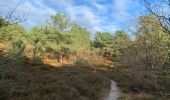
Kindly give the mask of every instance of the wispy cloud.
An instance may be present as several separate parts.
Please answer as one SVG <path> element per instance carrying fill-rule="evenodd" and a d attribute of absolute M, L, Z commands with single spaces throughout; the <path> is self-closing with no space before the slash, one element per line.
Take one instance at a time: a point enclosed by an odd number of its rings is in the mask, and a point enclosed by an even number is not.
<path fill-rule="evenodd" d="M 70 7 L 74 5 L 74 1 L 72 0 L 50 0 L 58 6 L 62 8 L 65 8 Z"/>
<path fill-rule="evenodd" d="M 40 24 L 46 23 L 44 22 L 52 16 L 50 15 L 53 15 L 57 12 L 53 9 L 48 7 L 41 2 L 39 1 L 35 2 L 37 6 L 33 5 L 31 2 L 27 1 L 28 2 L 25 2 L 23 6 L 28 7 L 24 9 L 27 10 L 25 9 L 30 8 L 30 13 L 29 14 L 28 21 L 24 24 L 30 25 L 28 24 L 33 24 L 30 26 L 38 25 L 42 25 Z"/>
<path fill-rule="evenodd" d="M 133 17 L 134 17 L 135 13 L 134 13 L 136 8 L 142 5 L 139 4 L 139 0 L 114 0 L 113 5 L 112 17 L 121 22 L 127 21 L 128 20 Z"/>
<path fill-rule="evenodd" d="M 23 23 L 27 28 L 31 28 L 31 27 L 36 25 L 40 25 L 44 23 L 47 18 L 48 20 L 50 16 L 56 13 L 56 11 L 55 10 L 51 8 L 46 6 L 43 2 L 39 0 L 35 0 L 34 3 L 28 0 L 21 0 L 21 1 L 17 0 L 2 0 L 1 2 L 0 0 L 0 4 L 2 4 L 7 5 L 3 7 L 0 11 L 2 11 L 3 16 L 7 15 L 6 11 L 7 12 L 10 12 L 10 9 L 13 9 L 18 3 L 22 1 L 21 6 L 18 6 L 14 13 L 15 16 L 21 15 L 21 17 L 25 15 L 26 14 L 28 14 L 27 21 Z"/>
<path fill-rule="evenodd" d="M 47 20 L 49 20 L 51 15 L 53 15 L 57 12 L 61 12 L 69 16 L 71 20 L 81 25 L 82 26 L 87 27 L 91 33 L 95 33 L 97 31 L 105 31 L 112 32 L 118 29 L 122 28 L 122 23 L 126 23 L 129 19 L 137 15 L 136 11 L 137 12 L 141 6 L 140 4 L 140 0 L 47 0 L 49 1 L 43 0 L 24 0 L 25 2 L 18 9 L 19 12 L 25 12 L 29 10 L 27 9 L 31 9 L 28 19 L 24 24 L 26 27 L 30 27 L 35 25 L 39 25 L 43 24 Z M 6 4 L 12 7 L 19 1 L 17 0 L 0 0 L 0 4 Z M 1 9 L 0 11 L 4 11 L 7 9 Z"/>
<path fill-rule="evenodd" d="M 66 9 L 67 13 L 69 14 L 71 19 L 87 27 L 92 27 L 96 26 L 101 23 L 101 21 L 99 17 L 100 16 L 97 16 L 93 13 L 91 9 L 86 6 L 76 6 L 74 7 L 73 7 Z"/>

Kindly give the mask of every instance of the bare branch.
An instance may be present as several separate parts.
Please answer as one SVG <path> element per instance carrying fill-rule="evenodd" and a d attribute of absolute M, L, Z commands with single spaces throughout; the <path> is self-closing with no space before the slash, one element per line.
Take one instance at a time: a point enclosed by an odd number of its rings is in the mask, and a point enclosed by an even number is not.
<path fill-rule="evenodd" d="M 149 12 L 158 18 L 161 26 L 162 28 L 163 26 L 163 30 L 164 29 L 166 33 L 170 34 L 170 14 L 166 12 L 164 12 L 164 10 L 166 7 L 170 7 L 170 0 L 161 0 L 157 5 L 153 5 L 155 4 L 148 1 L 149 0 L 144 0 L 145 4 L 146 7 Z M 170 10 L 168 9 L 167 9 L 168 11 Z"/>
<path fill-rule="evenodd" d="M 9 21 L 9 24 L 14 24 L 21 23 L 25 21 L 26 21 L 27 18 L 30 12 L 30 9 L 28 9 L 28 11 L 26 13 L 22 14 L 19 13 L 17 16 L 15 13 L 20 6 L 22 5 L 25 0 L 20 0 L 19 4 L 18 2 L 17 4 L 14 8 L 10 9 L 11 8 L 7 5 L 0 5 L 1 6 L 7 6 L 9 10 L 7 14 L 4 15 L 6 15 L 5 19 L 8 23 Z"/>
<path fill-rule="evenodd" d="M 16 10 L 22 3 L 23 0 L 21 0 L 12 10 L 11 12 L 10 10 L 9 16 L 8 14 L 7 20 L 10 21 L 12 16 Z"/>

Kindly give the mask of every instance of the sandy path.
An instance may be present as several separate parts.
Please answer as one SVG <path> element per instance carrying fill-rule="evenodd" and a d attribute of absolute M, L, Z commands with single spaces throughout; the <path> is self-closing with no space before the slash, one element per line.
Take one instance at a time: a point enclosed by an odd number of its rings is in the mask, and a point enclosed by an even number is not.
<path fill-rule="evenodd" d="M 111 80 L 111 89 L 108 95 L 109 96 L 106 96 L 105 100 L 117 100 L 117 99 L 119 95 L 119 90 L 116 84 L 117 83 Z"/>

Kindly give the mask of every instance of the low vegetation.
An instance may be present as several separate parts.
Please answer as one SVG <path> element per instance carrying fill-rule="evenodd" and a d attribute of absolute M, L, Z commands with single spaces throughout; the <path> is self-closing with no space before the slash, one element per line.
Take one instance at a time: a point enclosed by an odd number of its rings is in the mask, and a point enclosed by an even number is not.
<path fill-rule="evenodd" d="M 1 66 L 1 70 L 0 93 L 0 99 L 3 100 L 12 100 L 10 99 L 17 100 L 35 100 L 39 99 L 44 100 L 49 100 L 53 99 L 58 100 L 98 100 L 102 99 L 108 92 L 110 88 L 110 80 L 102 75 L 94 72 L 93 69 L 86 67 L 80 66 L 82 67 L 70 66 L 62 66 L 55 68 L 52 66 L 43 64 L 37 65 L 29 63 L 25 64 L 20 64 L 13 62 L 9 63 L 9 62 Z"/>
<path fill-rule="evenodd" d="M 121 90 L 122 93 L 119 99 L 126 100 L 166 100 L 170 98 L 170 37 L 160 23 L 159 18 L 152 14 L 141 16 L 137 19 L 137 26 L 133 32 L 134 34 L 134 39 L 130 38 L 129 34 L 121 29 L 112 34 L 107 32 L 96 32 L 94 39 L 90 39 L 90 34 L 88 30 L 69 20 L 69 18 L 63 14 L 57 13 L 51 17 L 51 19 L 45 25 L 33 27 L 31 30 L 27 30 L 21 25 L 17 23 L 12 24 L 8 21 L 1 17 L 0 18 L 0 92 L 0 99 L 5 100 L 35 100 L 39 99 L 46 100 L 56 99 L 57 100 L 101 100 L 108 92 L 111 84 L 110 79 L 116 81 Z M 52 60 L 57 63 L 52 63 Z"/>
<path fill-rule="evenodd" d="M 169 87 L 170 82 L 169 79 L 169 69 L 159 70 L 154 71 L 152 70 L 136 69 L 122 68 L 116 67 L 118 68 L 110 68 L 107 70 L 98 70 L 99 73 L 112 79 L 116 81 L 119 88 L 120 86 L 121 90 L 121 93 L 120 100 L 168 100 L 169 98 L 170 88 Z"/>

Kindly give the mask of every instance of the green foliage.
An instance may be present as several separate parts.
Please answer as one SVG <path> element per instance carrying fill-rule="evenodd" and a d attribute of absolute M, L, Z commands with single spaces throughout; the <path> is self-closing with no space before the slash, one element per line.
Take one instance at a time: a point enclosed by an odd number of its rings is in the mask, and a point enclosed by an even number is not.
<path fill-rule="evenodd" d="M 68 18 L 68 17 L 63 14 L 59 13 L 58 13 L 53 16 L 51 18 L 54 26 L 57 27 L 60 31 L 64 31 L 67 27 L 68 28 L 70 23 L 68 22 L 70 22 Z"/>
<path fill-rule="evenodd" d="M 160 69 L 166 66 L 167 66 L 168 62 L 169 62 L 170 44 L 170 37 L 164 31 L 160 24 L 158 19 L 152 15 L 147 15 L 149 16 L 141 16 L 139 19 L 139 27 L 137 27 L 136 32 L 136 36 L 135 40 L 128 43 L 129 40 L 128 39 L 126 35 L 125 37 L 127 38 L 122 38 L 122 39 L 124 42 L 118 44 L 119 51 L 120 55 L 120 62 L 122 65 L 137 68 L 145 68 Z M 123 51 L 120 49 L 123 48 Z"/>
<path fill-rule="evenodd" d="M 74 24 L 68 34 L 70 35 L 70 39 L 72 40 L 73 49 L 76 50 L 78 48 L 82 49 L 85 48 L 83 49 L 87 48 L 86 49 L 90 47 L 90 34 L 87 30 L 86 28 L 83 28 L 78 25 L 75 24 L 75 26 Z"/>
<path fill-rule="evenodd" d="M 129 36 L 127 35 L 129 34 L 121 30 L 119 30 L 115 32 L 114 37 L 115 42 L 116 46 L 116 54 L 115 55 L 116 59 L 120 61 L 121 60 L 120 57 L 121 56 L 125 55 L 127 51 L 128 46 L 130 46 L 132 42 Z"/>
<path fill-rule="evenodd" d="M 48 50 L 59 51 L 63 48 L 67 48 L 67 45 L 71 44 L 71 39 L 70 41 L 68 34 L 67 36 L 66 32 L 61 32 L 58 30 L 54 28 L 49 27 L 45 30 L 45 34 L 47 39 L 47 48 Z"/>
<path fill-rule="evenodd" d="M 94 44 L 94 47 L 102 49 L 105 53 L 106 52 L 113 54 L 115 50 L 115 43 L 114 39 L 112 35 L 106 32 L 102 33 L 101 32 L 97 32 L 95 36 L 94 42 L 93 46 Z"/>
<path fill-rule="evenodd" d="M 6 22 L 4 18 L 0 16 L 0 28 L 5 26 L 5 25 L 9 24 L 7 21 Z"/>
<path fill-rule="evenodd" d="M 62 60 L 63 56 L 66 55 L 71 52 L 71 53 L 75 53 L 82 49 L 83 48 L 85 49 L 90 47 L 90 35 L 87 29 L 83 28 L 76 24 L 74 24 L 71 26 L 69 19 L 65 15 L 58 13 L 56 15 L 52 16 L 52 24 L 50 24 L 46 27 L 45 32 L 47 39 L 47 51 L 50 52 L 56 52 L 58 56 L 56 57 L 60 60 L 58 61 Z M 70 29 L 67 28 L 71 27 L 70 28 Z M 77 49 L 78 48 L 80 49 Z"/>
<path fill-rule="evenodd" d="M 113 56 L 115 56 L 117 52 L 115 41 L 113 36 L 110 34 L 106 32 L 100 33 L 102 32 L 97 32 L 95 36 L 94 43 L 93 41 L 93 45 L 95 48 L 99 48 L 100 49 L 102 54 L 106 59 L 113 60 Z"/>
<path fill-rule="evenodd" d="M 3 40 L 8 41 L 12 41 L 19 37 L 26 31 L 24 29 L 21 25 L 15 24 L 11 25 L 9 25 L 5 27 L 0 28 L 0 38 Z"/>
<path fill-rule="evenodd" d="M 12 45 L 11 51 L 12 57 L 13 58 L 19 61 L 19 63 L 24 63 L 25 57 L 24 52 L 26 45 L 27 42 L 25 37 L 21 35 L 21 36 L 17 38 L 13 41 L 11 41 Z"/>
<path fill-rule="evenodd" d="M 54 53 L 54 51 L 56 55 L 55 56 L 59 61 L 63 59 L 63 56 L 68 54 L 69 53 L 74 53 L 78 52 L 82 50 L 85 50 L 90 48 L 90 35 L 86 28 L 83 28 L 76 24 L 72 25 L 71 25 L 68 17 L 60 13 L 57 13 L 57 14 L 51 17 L 51 19 L 50 23 L 45 26 L 47 27 L 40 27 L 42 28 L 37 27 L 33 27 L 29 32 L 25 32 L 24 28 L 21 26 L 17 24 L 10 25 L 0 28 L 0 37 L 1 37 L 3 41 L 10 41 L 11 47 L 11 48 L 15 48 L 13 50 L 13 56 L 14 54 L 16 55 L 20 54 L 20 56 L 23 56 L 30 55 L 29 53 L 31 53 L 31 55 L 36 62 L 38 62 L 42 61 L 46 54 Z M 5 20 L 1 20 L 2 23 L 5 23 Z"/>
<path fill-rule="evenodd" d="M 159 23 L 159 20 L 155 17 L 151 15 L 148 16 L 142 16 L 141 15 L 139 24 L 141 25 L 137 32 L 137 38 L 136 42 L 138 46 L 137 48 L 139 52 L 140 57 L 139 59 L 144 63 L 145 67 L 149 67 L 156 68 L 165 66 L 169 61 L 170 45 L 170 39 L 169 35 L 165 33 L 163 29 Z"/>
<path fill-rule="evenodd" d="M 131 41 L 127 33 L 123 31 L 119 30 L 117 31 L 116 31 L 114 36 L 116 45 L 117 45 L 117 48 L 120 49 L 126 48 L 128 45 L 128 43 L 132 42 Z"/>
<path fill-rule="evenodd" d="M 148 88 L 155 88 L 156 78 L 154 74 L 150 73 L 151 71 L 147 73 L 140 71 L 138 67 L 142 69 L 145 68 L 144 72 L 148 68 L 156 69 L 160 68 L 164 68 L 170 64 L 170 39 L 169 35 L 165 33 L 163 28 L 161 26 L 158 19 L 152 15 L 144 16 L 139 17 L 139 26 L 136 30 L 136 36 L 134 40 L 130 39 L 130 38 L 126 32 L 120 30 L 116 31 L 114 35 L 107 32 L 96 32 L 94 40 L 91 44 L 90 41 L 90 34 L 87 29 L 76 24 L 72 24 L 68 17 L 60 13 L 58 13 L 51 17 L 51 21 L 44 27 L 34 27 L 26 33 L 25 29 L 21 25 L 17 24 L 13 24 L 11 25 L 0 16 L 0 45 L 9 45 L 10 50 L 6 53 L 12 58 L 12 61 L 16 62 L 24 63 L 25 57 L 29 58 L 29 52 L 35 63 L 42 63 L 45 57 L 52 56 L 48 58 L 57 59 L 61 64 L 63 59 L 64 58 L 73 56 L 73 59 L 78 58 L 75 62 L 75 66 L 103 66 L 107 61 L 111 64 L 109 60 L 114 61 L 116 66 L 121 64 L 127 67 L 131 72 L 126 72 L 127 69 L 122 70 L 119 72 L 112 72 L 115 73 L 125 73 L 125 78 L 127 79 L 115 76 L 114 79 L 121 78 L 121 79 L 117 81 L 122 81 L 122 84 L 126 84 L 124 80 L 128 81 L 133 80 L 132 84 L 126 86 L 129 87 L 148 91 Z M 164 87 L 162 84 L 163 88 L 169 86 L 169 80 Z M 0 53 L 4 52 L 4 50 L 0 50 Z M 160 89 L 154 89 L 151 91 L 158 90 Z M 134 70 L 129 68 L 133 68 L 137 70 Z M 169 89 L 165 90 L 169 92 Z"/>
<path fill-rule="evenodd" d="M 4 45 L 8 45 L 9 50 L 10 48 L 9 56 L 13 58 L 11 59 L 13 59 L 21 63 L 25 62 L 24 61 L 24 50 L 26 46 L 27 38 L 26 40 L 25 33 L 26 33 L 24 29 L 21 25 L 15 24 L 11 25 L 10 25 L 0 28 L 0 37 L 2 41 L 6 41 L 7 43 Z"/>
<path fill-rule="evenodd" d="M 41 62 L 41 61 L 44 57 L 45 56 L 45 52 L 46 48 L 45 49 L 46 45 L 46 35 L 45 35 L 43 30 L 41 28 L 36 27 L 32 28 L 32 29 L 27 35 L 28 40 L 29 38 L 28 42 L 29 40 L 29 44 L 33 46 L 32 50 L 33 54 L 33 59 L 34 57 L 35 62 L 39 62 L 37 63 Z"/>

